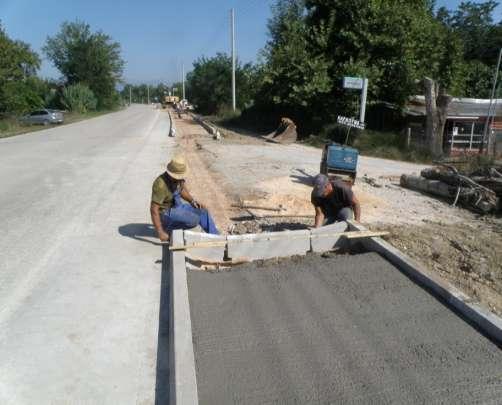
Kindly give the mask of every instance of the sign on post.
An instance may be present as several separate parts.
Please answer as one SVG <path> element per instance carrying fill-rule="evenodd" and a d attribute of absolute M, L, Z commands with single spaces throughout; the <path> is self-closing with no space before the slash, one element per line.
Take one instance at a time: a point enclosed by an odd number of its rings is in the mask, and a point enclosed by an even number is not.
<path fill-rule="evenodd" d="M 365 118 L 366 103 L 368 84 L 368 78 L 352 77 L 343 77 L 343 87 L 346 89 L 352 89 L 361 90 L 360 114 L 360 118 L 359 121 L 364 124 Z"/>
<path fill-rule="evenodd" d="M 346 89 L 354 89 L 361 90 L 363 87 L 363 78 L 357 77 L 344 77 L 343 80 L 343 87 Z"/>
<path fill-rule="evenodd" d="M 357 128 L 362 130 L 365 129 L 365 124 L 362 122 L 353 118 L 350 118 L 342 116 L 338 116 L 337 119 L 337 123 L 350 127 L 352 127 Z"/>

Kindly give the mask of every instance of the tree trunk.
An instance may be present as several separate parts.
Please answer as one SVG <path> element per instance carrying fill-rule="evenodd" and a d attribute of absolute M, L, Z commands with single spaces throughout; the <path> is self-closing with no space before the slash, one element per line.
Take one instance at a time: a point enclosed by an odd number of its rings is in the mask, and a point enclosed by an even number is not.
<path fill-rule="evenodd" d="M 426 130 L 425 128 L 426 139 L 431 155 L 435 158 L 440 158 L 443 154 L 443 134 L 447 116 L 448 107 L 452 99 L 451 97 L 445 94 L 443 89 L 439 89 L 439 84 L 430 78 L 426 77 L 424 79 L 426 114 Z"/>

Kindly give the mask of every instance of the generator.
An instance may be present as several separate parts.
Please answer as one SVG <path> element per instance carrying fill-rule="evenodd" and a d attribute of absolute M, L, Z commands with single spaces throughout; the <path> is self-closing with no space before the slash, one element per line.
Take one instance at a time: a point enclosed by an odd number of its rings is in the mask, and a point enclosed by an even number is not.
<path fill-rule="evenodd" d="M 324 146 L 320 167 L 320 173 L 327 175 L 330 178 L 339 178 L 350 183 L 354 184 L 357 174 L 357 166 L 359 153 L 357 149 L 336 143 L 329 143 Z"/>

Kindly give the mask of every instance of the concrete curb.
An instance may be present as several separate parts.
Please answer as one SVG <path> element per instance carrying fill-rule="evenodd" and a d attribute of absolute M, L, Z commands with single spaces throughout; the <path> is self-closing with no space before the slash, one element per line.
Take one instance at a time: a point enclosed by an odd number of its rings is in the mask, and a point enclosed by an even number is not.
<path fill-rule="evenodd" d="M 217 128 L 203 120 L 201 117 L 195 114 L 192 114 L 193 119 L 201 125 L 208 133 L 213 135 L 217 133 Z"/>
<path fill-rule="evenodd" d="M 500 346 L 502 343 L 502 319 L 481 307 L 471 302 L 471 298 L 460 291 L 450 284 L 427 272 L 423 267 L 379 237 L 368 238 L 362 239 L 361 242 L 367 250 L 379 253 L 412 279 L 420 285 L 424 287 L 454 309 L 469 321 L 478 327 L 482 332 L 493 340 Z M 348 221 L 349 229 L 361 231 L 367 230 L 365 227 L 352 221 Z"/>
<path fill-rule="evenodd" d="M 171 112 L 168 110 L 167 110 L 169 118 L 170 126 L 169 132 L 169 136 L 174 137 L 176 132 L 176 131 L 173 119 L 172 118 Z"/>
<path fill-rule="evenodd" d="M 185 255 L 184 251 L 171 251 L 170 256 L 170 275 L 171 279 L 169 285 L 170 304 L 169 347 L 169 391 L 170 405 L 198 405 L 198 396 L 193 346 L 191 320 L 189 303 Z M 177 230 L 172 232 L 172 240 L 174 244 L 183 244 L 183 230 Z"/>

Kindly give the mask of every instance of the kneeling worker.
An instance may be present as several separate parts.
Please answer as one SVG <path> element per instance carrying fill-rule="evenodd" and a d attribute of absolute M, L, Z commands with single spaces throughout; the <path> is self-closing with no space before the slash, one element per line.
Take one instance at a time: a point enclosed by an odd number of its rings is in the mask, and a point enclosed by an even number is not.
<path fill-rule="evenodd" d="M 330 180 L 325 174 L 318 174 L 314 179 L 314 187 L 311 196 L 311 201 L 315 209 L 315 227 L 331 224 L 337 221 L 345 221 L 349 219 L 353 219 L 360 221 L 361 210 L 359 202 L 355 196 L 350 186 L 341 180 Z"/>
<path fill-rule="evenodd" d="M 171 160 L 167 166 L 166 172 L 156 178 L 153 184 L 150 211 L 153 224 L 161 241 L 169 241 L 169 231 L 177 229 L 189 229 L 200 225 L 206 233 L 219 234 L 214 222 L 204 205 L 197 202 L 190 194 L 185 184 L 184 178 L 188 172 L 188 168 L 186 164 L 185 159 L 181 156 L 176 156 Z"/>

